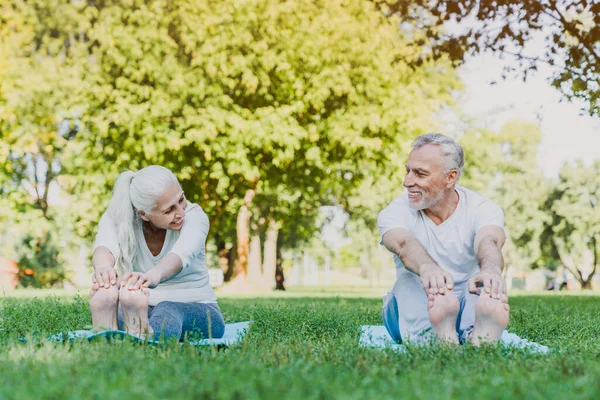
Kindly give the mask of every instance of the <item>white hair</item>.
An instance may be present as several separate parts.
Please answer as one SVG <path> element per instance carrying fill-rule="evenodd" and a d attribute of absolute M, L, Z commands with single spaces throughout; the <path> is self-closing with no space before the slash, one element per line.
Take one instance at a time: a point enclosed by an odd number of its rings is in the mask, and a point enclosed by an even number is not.
<path fill-rule="evenodd" d="M 464 152 L 461 145 L 452 138 L 442 134 L 436 133 L 427 133 L 429 134 L 424 134 L 416 138 L 412 145 L 413 148 L 418 148 L 428 144 L 439 145 L 444 159 L 443 161 L 444 173 L 447 173 L 454 169 L 458 170 L 458 175 L 457 182 L 462 175 L 464 167 Z"/>
<path fill-rule="evenodd" d="M 135 172 L 128 170 L 120 174 L 115 183 L 112 196 L 107 211 L 108 216 L 117 223 L 118 241 L 120 248 L 120 266 L 123 272 L 132 272 L 133 264 L 137 250 L 137 242 L 135 232 L 135 224 L 142 222 L 136 210 L 143 211 L 146 215 L 150 215 L 158 200 L 168 187 L 173 184 L 180 185 L 174 174 L 168 169 L 160 166 L 152 165 Z"/>

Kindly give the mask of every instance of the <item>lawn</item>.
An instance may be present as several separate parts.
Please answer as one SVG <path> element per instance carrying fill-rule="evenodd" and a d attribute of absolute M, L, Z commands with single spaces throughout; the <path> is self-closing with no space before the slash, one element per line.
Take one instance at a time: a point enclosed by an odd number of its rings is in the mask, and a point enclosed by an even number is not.
<path fill-rule="evenodd" d="M 380 324 L 380 300 L 372 297 L 305 297 L 293 293 L 281 297 L 253 298 L 221 298 L 220 305 L 228 322 L 251 320 L 255 321 L 244 343 L 224 351 L 175 345 L 156 347 L 125 342 L 77 342 L 71 345 L 57 345 L 46 341 L 21 343 L 17 339 L 35 331 L 40 336 L 65 330 L 80 329 L 91 322 L 86 300 L 80 297 L 5 297 L 0 300 L 0 369 L 2 376 L 0 399 L 76 399 L 87 398 L 110 399 L 219 398 L 228 399 L 311 398 L 375 399 L 423 398 L 432 399 L 465 398 L 554 399 L 558 398 L 599 399 L 600 393 L 600 296 L 516 296 L 511 298 L 512 316 L 509 331 L 556 349 L 551 355 L 528 354 L 517 350 L 504 351 L 499 346 L 425 349 L 412 347 L 407 354 L 359 348 L 357 344 L 360 324 Z"/>

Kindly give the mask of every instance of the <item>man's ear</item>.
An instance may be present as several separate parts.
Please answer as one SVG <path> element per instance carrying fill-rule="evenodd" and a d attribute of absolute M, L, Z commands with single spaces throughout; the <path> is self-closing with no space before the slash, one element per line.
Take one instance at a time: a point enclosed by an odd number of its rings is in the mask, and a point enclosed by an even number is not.
<path fill-rule="evenodd" d="M 149 220 L 148 216 L 146 215 L 144 211 L 140 210 L 136 210 L 141 219 L 148 222 Z"/>
<path fill-rule="evenodd" d="M 458 170 L 456 169 L 452 169 L 446 176 L 446 183 L 447 187 L 450 187 L 456 184 L 458 177 Z"/>

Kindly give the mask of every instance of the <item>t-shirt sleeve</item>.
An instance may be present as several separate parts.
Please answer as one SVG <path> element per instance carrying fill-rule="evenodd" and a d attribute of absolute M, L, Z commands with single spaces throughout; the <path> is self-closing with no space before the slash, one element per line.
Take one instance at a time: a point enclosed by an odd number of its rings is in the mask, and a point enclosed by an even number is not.
<path fill-rule="evenodd" d="M 390 230 L 396 228 L 403 228 L 409 231 L 414 217 L 407 203 L 399 197 L 392 201 L 389 205 L 380 212 L 378 216 L 378 226 L 380 234 L 380 244 L 383 244 L 383 236 Z"/>
<path fill-rule="evenodd" d="M 118 230 L 116 222 L 109 217 L 107 213 L 104 213 L 99 221 L 98 228 L 94 243 L 93 250 L 94 251 L 99 247 L 106 247 L 112 254 L 116 261 L 120 252 L 120 247 L 118 241 Z"/>
<path fill-rule="evenodd" d="M 170 252 L 178 255 L 182 259 L 183 268 L 186 268 L 194 258 L 205 251 L 205 247 L 210 225 L 208 217 L 204 211 L 197 204 L 192 204 L 186 211 L 185 219 L 179 237 Z"/>
<path fill-rule="evenodd" d="M 491 225 L 495 225 L 504 228 L 504 214 L 502 209 L 494 202 L 490 200 L 486 200 L 477 207 L 475 214 L 474 224 L 475 232 L 476 232 L 481 228 L 485 226 Z"/>

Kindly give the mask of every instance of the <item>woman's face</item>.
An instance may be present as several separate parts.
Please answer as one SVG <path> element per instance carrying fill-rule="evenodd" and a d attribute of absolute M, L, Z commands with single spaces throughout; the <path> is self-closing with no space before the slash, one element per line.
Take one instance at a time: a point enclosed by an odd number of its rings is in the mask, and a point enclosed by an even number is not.
<path fill-rule="evenodd" d="M 140 217 L 145 221 L 152 223 L 155 227 L 163 229 L 180 230 L 184 223 L 185 211 L 187 205 L 187 201 L 182 190 L 177 184 L 174 184 L 169 186 L 158 200 L 153 209 L 151 214 L 147 215 L 140 211 Z"/>

